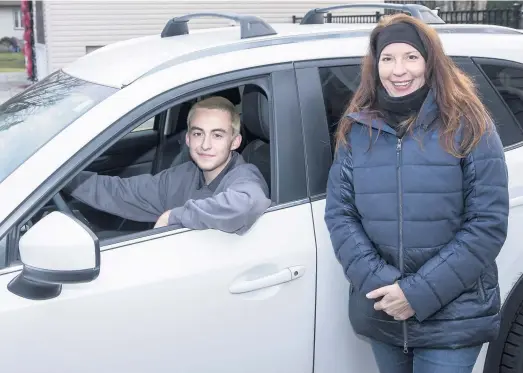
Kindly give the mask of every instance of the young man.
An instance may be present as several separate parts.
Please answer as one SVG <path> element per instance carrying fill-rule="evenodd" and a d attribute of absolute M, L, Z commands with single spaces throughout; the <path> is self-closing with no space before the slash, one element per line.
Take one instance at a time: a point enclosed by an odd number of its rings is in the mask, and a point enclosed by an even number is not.
<path fill-rule="evenodd" d="M 247 164 L 239 153 L 235 151 L 241 145 L 240 118 L 231 102 L 222 97 L 211 97 L 194 104 L 188 116 L 188 130 L 186 136 L 186 143 L 189 148 L 192 161 L 165 170 L 154 176 L 148 174 L 127 178 L 104 176 L 85 171 L 81 173 L 66 187 L 66 191 L 75 198 L 95 208 L 130 220 L 156 223 L 155 228 L 166 226 L 186 227 L 192 229 L 215 229 L 231 233 L 244 234 L 271 204 L 268 187 L 259 170 L 253 164 Z"/>

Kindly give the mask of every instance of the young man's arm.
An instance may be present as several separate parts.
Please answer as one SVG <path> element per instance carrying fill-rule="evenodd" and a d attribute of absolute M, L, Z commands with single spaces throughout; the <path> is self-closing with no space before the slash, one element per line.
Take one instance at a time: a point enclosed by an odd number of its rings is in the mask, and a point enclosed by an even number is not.
<path fill-rule="evenodd" d="M 198 230 L 205 229 L 214 229 L 230 233 L 243 234 L 249 230 L 256 221 L 266 210 L 272 202 L 268 197 L 268 187 L 260 172 L 254 167 L 245 167 L 240 175 L 232 180 L 225 191 L 209 198 L 198 200 L 188 200 L 184 205 L 166 212 L 158 222 L 157 227 L 165 225 L 178 225 L 186 228 Z"/>
<path fill-rule="evenodd" d="M 165 210 L 165 172 L 162 172 L 154 176 L 149 174 L 140 175 L 128 178 L 124 178 L 101 175 L 92 172 L 84 171 L 78 175 L 64 188 L 66 192 L 76 199 L 92 207 L 130 220 L 146 222 L 156 222 L 158 218 Z"/>

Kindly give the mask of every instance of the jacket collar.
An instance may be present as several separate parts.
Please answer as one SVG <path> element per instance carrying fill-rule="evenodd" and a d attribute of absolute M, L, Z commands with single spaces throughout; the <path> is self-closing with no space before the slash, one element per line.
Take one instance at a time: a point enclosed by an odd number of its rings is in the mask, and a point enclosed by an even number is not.
<path fill-rule="evenodd" d="M 436 100 L 436 94 L 433 89 L 430 89 L 420 109 L 418 117 L 414 126 L 416 128 L 420 127 L 425 130 L 439 117 L 439 111 Z M 391 127 L 379 116 L 378 116 L 366 110 L 359 112 L 349 113 L 347 116 L 355 121 L 364 125 L 396 135 L 396 131 Z"/>
<path fill-rule="evenodd" d="M 240 154 L 234 150 L 231 155 L 231 158 L 226 166 L 207 187 L 214 192 L 225 176 L 230 170 L 234 168 L 238 165 L 243 163 L 244 161 Z M 198 190 L 203 188 L 206 184 L 202 169 L 198 169 L 199 171 L 199 176 L 197 188 Z"/>

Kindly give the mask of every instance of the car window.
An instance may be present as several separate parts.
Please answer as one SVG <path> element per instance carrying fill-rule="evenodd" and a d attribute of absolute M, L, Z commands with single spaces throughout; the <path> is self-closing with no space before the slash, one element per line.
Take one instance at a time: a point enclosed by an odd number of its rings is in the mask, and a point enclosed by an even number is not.
<path fill-rule="evenodd" d="M 152 130 L 154 128 L 155 118 L 156 117 L 152 117 L 134 129 L 133 130 L 132 132 L 136 132 L 148 130 Z"/>
<path fill-rule="evenodd" d="M 523 127 L 523 65 L 519 68 L 513 65 L 508 65 L 502 62 L 490 61 L 487 63 L 480 63 L 480 66 L 486 75 L 500 95 L 510 110 L 513 114 L 519 125 L 521 130 Z M 509 145 L 523 140 L 523 135 L 519 135 L 517 139 L 504 139 L 504 145 Z"/>
<path fill-rule="evenodd" d="M 57 71 L 29 88 L 25 91 L 0 105 L 0 182 L 30 157 L 41 147 L 70 124 L 98 103 L 117 91 L 117 89 L 96 84 L 73 77 L 61 71 Z"/>
<path fill-rule="evenodd" d="M 324 101 L 329 128 L 329 132 L 331 140 L 331 149 L 334 149 L 334 136 L 339 121 L 349 103 L 359 84 L 360 80 L 360 65 L 348 65 L 346 66 L 320 67 L 319 71 L 323 94 Z"/>
<path fill-rule="evenodd" d="M 520 128 L 514 128 L 514 123 L 497 123 L 498 126 L 503 126 L 499 131 L 502 142 L 504 146 L 509 146 L 519 142 L 523 141 L 523 99 L 523 68 L 518 68 L 504 64 L 497 64 L 493 62 L 488 64 L 483 63 L 481 66 L 487 76 L 491 81 L 519 123 Z M 360 65 L 345 65 L 347 66 L 323 67 L 319 68 L 319 72 L 322 86 L 324 101 L 331 138 L 331 145 L 333 145 L 334 135 L 339 121 L 349 103 L 359 84 L 360 80 Z M 485 102 L 488 108 L 492 111 L 492 103 Z M 500 112 L 498 107 L 496 111 Z"/>
<path fill-rule="evenodd" d="M 132 136 L 129 147 L 121 147 L 115 151 L 111 148 L 84 168 L 100 175 L 110 175 L 104 186 L 113 185 L 109 188 L 100 188 L 96 196 L 87 189 L 76 192 L 73 196 L 71 188 L 62 190 L 61 197 L 71 212 L 93 232 L 103 244 L 128 240 L 138 236 L 150 234 L 157 217 L 151 219 L 149 215 L 154 213 L 156 199 L 152 196 L 145 197 L 136 188 L 122 188 L 107 181 L 117 175 L 111 175 L 120 159 L 131 172 L 139 171 L 145 157 L 140 151 L 149 152 L 148 148 L 149 138 L 145 136 Z M 248 119 L 241 128 L 243 141 L 238 150 L 245 160 L 257 166 L 270 188 L 271 182 L 270 123 L 263 119 L 273 117 L 268 114 L 269 108 L 268 104 L 256 105 L 251 103 L 268 102 L 267 93 L 260 86 L 251 84 L 222 91 L 212 91 L 212 95 L 216 95 L 237 100 L 230 101 L 244 108 Z M 178 166 L 190 160 L 189 150 L 185 141 L 185 130 L 173 133 L 165 138 L 163 150 L 155 153 L 152 163 L 158 162 L 161 166 L 156 173 Z M 18 238 L 22 237 L 28 229 L 49 213 L 60 209 L 54 200 L 50 200 L 19 228 Z M 19 258 L 7 260 L 5 240 L 0 242 L 0 268 L 19 264 Z M 173 195 L 169 201 L 172 205 L 161 207 L 167 210 L 185 202 L 184 197 Z M 139 208 L 146 211 L 145 215 L 132 208 L 134 202 L 144 198 L 145 204 Z M 187 124 L 188 110 L 184 110 L 175 120 Z M 135 128 L 143 128 L 150 124 L 154 125 L 155 117 L 152 117 Z M 9 245 L 9 253 L 18 252 L 17 242 L 12 241 Z M 144 175 L 149 172 L 143 171 L 132 176 Z M 234 95 L 229 92 L 240 92 L 240 87 L 243 94 Z M 191 107 L 193 100 L 186 102 Z M 126 134 L 122 134 L 122 140 L 126 139 Z M 130 217 L 124 214 L 135 214 Z M 148 207 L 148 197 L 151 201 Z M 87 175 L 83 174 L 79 180 Z M 122 176 L 123 180 L 129 176 Z M 111 204 L 106 203 L 111 200 Z M 127 204 L 128 199 L 131 203 Z"/>
<path fill-rule="evenodd" d="M 299 201 L 305 204 L 307 195 L 303 143 L 303 139 L 294 135 L 301 129 L 301 120 L 294 120 L 300 116 L 298 97 L 291 92 L 296 91 L 294 69 L 276 72 L 271 89 L 268 76 L 247 77 L 240 85 L 235 75 L 234 86 L 229 80 L 225 80 L 228 76 L 221 77 L 223 86 L 216 84 L 216 78 L 210 78 L 208 82 L 199 82 L 179 88 L 175 94 L 181 96 L 188 96 L 187 101 L 175 104 L 189 108 L 204 95 L 219 95 L 227 98 L 242 110 L 242 143 L 238 151 L 247 162 L 257 166 L 268 185 L 273 207 L 288 207 L 287 203 Z M 47 195 L 45 203 L 38 200 L 39 208 L 23 215 L 23 219 L 13 227 L 11 232 L 16 231 L 15 239 L 7 241 L 7 264 L 0 245 L 0 270 L 3 265 L 11 266 L 19 264 L 18 241 L 27 230 L 49 213 L 58 209 L 64 211 L 70 209 L 79 220 L 86 224 L 104 245 L 124 242 L 153 234 L 153 226 L 157 219 L 131 220 L 127 215 L 122 217 L 115 211 L 110 211 L 105 203 L 99 206 L 99 202 L 71 196 L 71 188 L 63 188 L 58 198 L 52 199 Z M 158 172 L 190 160 L 183 127 L 176 125 L 165 137 L 162 149 L 156 152 L 155 160 L 160 166 Z M 125 116 L 113 126 L 121 131 L 120 136 L 138 142 L 130 148 L 135 149 L 147 136 L 129 136 L 130 126 L 129 120 L 135 120 L 136 116 L 151 110 L 149 106 L 136 108 L 129 119 Z M 89 148 L 82 149 L 75 157 L 84 159 L 90 157 L 83 169 L 75 167 L 74 172 L 77 176 L 82 170 L 90 169 L 95 162 L 107 163 L 110 150 L 115 147 L 107 145 L 102 154 L 93 159 Z M 158 96 L 156 105 L 161 105 L 167 110 L 171 108 L 174 92 Z M 189 110 L 182 108 L 173 120 L 178 124 L 186 124 Z M 134 150 L 130 155 L 129 165 L 133 167 L 143 164 L 143 157 L 137 157 Z M 67 163 L 54 177 L 61 177 L 68 172 L 73 172 Z M 274 151 L 278 152 L 278 164 L 274 163 Z M 278 104 L 286 110 L 274 110 Z M 142 126 L 145 122 L 133 123 L 133 125 Z M 122 152 L 116 152 L 112 155 L 122 156 Z M 109 173 L 96 171 L 101 175 Z M 114 200 L 114 196 L 109 192 L 110 198 Z M 212 87 L 208 89 L 204 83 Z"/>

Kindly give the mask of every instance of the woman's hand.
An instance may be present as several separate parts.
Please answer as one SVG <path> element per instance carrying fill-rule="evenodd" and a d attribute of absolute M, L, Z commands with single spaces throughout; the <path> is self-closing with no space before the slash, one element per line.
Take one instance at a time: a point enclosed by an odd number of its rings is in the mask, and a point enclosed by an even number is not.
<path fill-rule="evenodd" d="M 413 316 L 415 313 L 411 307 L 399 285 L 396 282 L 395 284 L 379 288 L 368 293 L 366 297 L 370 299 L 375 299 L 381 297 L 383 298 L 374 304 L 374 310 L 382 310 L 392 317 L 396 320 L 405 320 Z"/>

